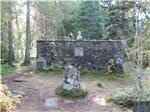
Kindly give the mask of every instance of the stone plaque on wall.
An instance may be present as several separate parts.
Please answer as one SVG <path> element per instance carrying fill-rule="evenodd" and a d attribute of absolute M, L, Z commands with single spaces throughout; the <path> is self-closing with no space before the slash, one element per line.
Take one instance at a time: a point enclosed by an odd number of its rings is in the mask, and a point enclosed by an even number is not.
<path fill-rule="evenodd" d="M 75 47 L 74 52 L 75 56 L 82 57 L 83 55 L 83 48 L 81 47 Z"/>

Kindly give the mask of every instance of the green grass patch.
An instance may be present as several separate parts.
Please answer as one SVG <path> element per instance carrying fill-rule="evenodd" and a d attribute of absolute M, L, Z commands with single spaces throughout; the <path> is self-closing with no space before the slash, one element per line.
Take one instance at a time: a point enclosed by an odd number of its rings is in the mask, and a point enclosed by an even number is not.
<path fill-rule="evenodd" d="M 84 79 L 85 77 L 91 79 L 107 80 L 110 81 L 124 81 L 130 79 L 130 76 L 127 75 L 123 73 L 118 73 L 106 74 L 106 71 L 102 70 L 95 70 L 97 69 L 90 70 L 86 69 L 81 69 L 80 72 L 81 79 L 82 78 Z M 59 69 L 61 68 L 57 69 L 46 69 L 42 71 L 38 72 L 37 70 L 34 74 L 38 74 L 40 76 L 54 75 L 61 76 L 63 73 L 63 69 Z"/>
<path fill-rule="evenodd" d="M 14 70 L 15 72 L 16 67 L 13 67 L 9 65 L 5 64 L 6 65 L 1 65 L 0 69 L 1 73 L 1 75 L 5 75 L 13 72 Z"/>
<path fill-rule="evenodd" d="M 106 74 L 106 71 L 104 70 L 97 70 L 95 69 L 91 70 L 85 69 L 81 69 L 80 72 L 81 77 L 84 77 L 82 78 L 86 77 L 100 79 L 105 80 L 120 81 L 124 81 L 130 79 L 130 76 L 129 76 L 124 73 L 116 73 Z"/>
<path fill-rule="evenodd" d="M 63 70 L 61 69 L 57 70 L 49 69 L 48 70 L 38 71 L 34 72 L 35 75 L 42 76 L 54 75 L 61 76 L 63 72 Z"/>

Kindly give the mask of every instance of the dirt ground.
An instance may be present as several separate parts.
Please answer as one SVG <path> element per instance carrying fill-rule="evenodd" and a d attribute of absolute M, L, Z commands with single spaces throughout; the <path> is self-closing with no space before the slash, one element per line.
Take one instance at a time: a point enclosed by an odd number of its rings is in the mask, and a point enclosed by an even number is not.
<path fill-rule="evenodd" d="M 12 74 L 8 75 L 7 76 L 3 78 L 3 83 L 6 83 L 12 91 L 16 91 L 23 92 L 25 96 L 21 98 L 21 103 L 17 105 L 15 112 L 124 112 L 117 106 L 109 103 L 109 104 L 105 101 L 104 97 L 108 94 L 109 94 L 113 91 L 117 90 L 121 88 L 129 86 L 132 82 L 130 80 L 123 82 L 111 82 L 108 84 L 109 82 L 104 82 L 107 86 L 100 88 L 96 86 L 96 80 L 94 79 L 90 79 L 86 78 L 82 79 L 81 77 L 81 82 L 84 87 L 85 85 L 88 91 L 88 95 L 86 98 L 78 100 L 69 100 L 61 98 L 55 95 L 54 90 L 61 82 L 61 77 L 57 75 L 47 75 L 43 76 L 35 75 L 34 71 L 34 67 L 30 66 L 17 70 Z M 44 104 L 45 100 L 50 97 L 54 98 L 53 97 L 58 99 L 58 105 L 55 107 L 46 107 Z M 14 81 L 14 79 L 19 81 Z M 148 78 L 145 80 L 149 80 Z"/>

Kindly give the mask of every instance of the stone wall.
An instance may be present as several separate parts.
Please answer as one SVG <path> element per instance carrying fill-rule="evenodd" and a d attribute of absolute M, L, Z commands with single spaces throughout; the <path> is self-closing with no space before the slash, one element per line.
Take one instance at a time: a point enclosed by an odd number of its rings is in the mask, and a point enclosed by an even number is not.
<path fill-rule="evenodd" d="M 104 40 L 94 41 L 57 41 L 59 40 L 53 41 L 39 41 L 41 40 L 37 41 L 37 58 L 40 56 L 44 57 L 46 61 L 48 67 L 52 65 L 52 63 L 59 63 L 63 62 L 64 63 L 69 61 L 71 64 L 76 65 L 83 67 L 92 68 L 98 68 L 102 69 L 106 67 L 106 64 L 110 58 L 114 58 L 117 65 L 118 64 L 122 69 L 123 56 L 123 52 L 122 48 L 121 43 L 119 40 L 113 41 Z"/>

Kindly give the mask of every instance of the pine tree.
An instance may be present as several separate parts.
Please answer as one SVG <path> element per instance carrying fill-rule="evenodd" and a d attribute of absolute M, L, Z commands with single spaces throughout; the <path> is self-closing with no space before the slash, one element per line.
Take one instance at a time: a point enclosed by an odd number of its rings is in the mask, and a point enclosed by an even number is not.
<path fill-rule="evenodd" d="M 98 1 L 82 1 L 80 5 L 80 9 L 79 14 L 77 18 L 79 23 L 78 22 L 79 26 L 79 30 L 80 29 L 82 33 L 84 38 L 89 39 L 98 39 L 102 38 L 102 34 L 100 32 L 101 28 L 100 24 L 99 24 L 101 20 L 100 16 L 100 12 L 99 3 Z"/>

